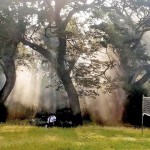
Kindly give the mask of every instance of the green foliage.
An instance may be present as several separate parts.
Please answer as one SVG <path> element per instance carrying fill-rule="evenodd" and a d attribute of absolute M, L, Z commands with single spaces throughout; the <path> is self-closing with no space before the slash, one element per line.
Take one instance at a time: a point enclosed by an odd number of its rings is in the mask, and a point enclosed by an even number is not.
<path fill-rule="evenodd" d="M 98 48 L 102 46 L 106 48 L 111 45 L 113 50 L 118 53 L 120 58 L 121 64 L 124 70 L 129 73 L 134 71 L 137 66 L 141 63 L 149 61 L 149 56 L 145 53 L 145 49 L 143 45 L 140 45 L 138 41 L 141 37 L 140 38 L 141 29 L 142 31 L 149 28 L 148 21 L 144 22 L 145 18 L 140 18 L 141 21 L 143 19 L 143 23 L 141 26 L 141 22 L 135 23 L 132 18 L 133 14 L 137 17 L 141 15 L 135 10 L 141 1 L 120 1 L 110 2 L 111 6 L 106 5 L 100 1 L 94 1 L 91 5 L 87 5 L 87 0 L 76 1 L 68 0 L 60 2 L 56 1 L 56 9 L 54 3 L 46 1 L 42 1 L 36 0 L 28 1 L 12 0 L 14 1 L 5 0 L 7 1 L 0 0 L 0 39 L 1 57 L 7 51 L 6 56 L 12 48 L 11 45 L 18 43 L 21 38 L 24 38 L 32 42 L 37 45 L 46 48 L 51 47 L 48 45 L 51 37 L 47 36 L 46 29 L 51 30 L 52 26 L 54 27 L 55 36 L 62 36 L 59 31 L 62 32 L 64 37 L 72 42 L 72 47 L 65 47 L 63 54 L 64 59 L 67 55 L 72 56 L 72 60 L 75 62 L 82 53 L 86 53 L 87 56 L 91 57 L 92 53 L 100 50 Z M 98 61 L 96 62 L 93 58 L 91 65 L 87 66 L 81 67 L 75 70 L 77 75 L 76 78 L 77 84 L 81 84 L 86 87 L 94 88 L 95 86 L 98 90 L 101 87 L 100 78 L 105 78 L 106 81 L 103 83 L 107 83 L 111 81 L 109 75 L 107 78 L 105 75 L 106 71 L 100 71 L 103 66 L 107 71 L 107 68 L 113 69 L 114 65 L 114 61 Z M 71 17 L 77 12 L 84 11 L 89 12 L 90 17 L 82 23 L 75 17 Z M 97 21 L 103 22 L 99 25 L 92 26 L 96 29 L 91 33 L 87 31 L 83 33 L 85 31 L 84 26 L 86 24 L 88 25 L 93 22 L 99 20 Z M 144 8 L 142 3 L 138 9 L 142 13 L 149 10 L 148 7 Z M 20 64 L 25 62 L 22 61 L 24 58 L 32 60 L 32 58 L 28 55 L 24 55 L 25 57 L 20 57 Z M 129 15 L 125 13 L 126 7 L 134 13 Z M 68 68 L 72 61 L 65 60 Z M 95 72 L 93 76 L 87 77 L 91 72 Z M 45 38 L 48 42 L 39 43 Z M 134 48 L 134 47 L 138 42 L 138 47 Z M 99 41 L 95 41 L 98 36 Z M 45 34 L 41 32 L 45 30 Z M 83 44 L 79 44 L 82 40 Z M 73 67 L 69 71 L 71 72 Z M 116 85 L 114 81 L 114 87 Z M 89 46 L 91 48 L 86 48 Z"/>
<path fill-rule="evenodd" d="M 148 2 L 146 1 L 140 1 L 136 0 L 136 1 L 121 0 L 119 1 L 117 0 L 111 3 L 110 1 L 110 6 L 105 5 L 105 4 L 101 7 L 104 15 L 100 15 L 99 19 L 101 19 L 101 23 L 99 25 L 95 25 L 91 26 L 93 30 L 94 28 L 98 34 L 102 37 L 100 41 L 100 42 L 104 48 L 105 47 L 111 46 L 113 51 L 119 55 L 119 59 L 121 64 L 121 66 L 125 74 L 124 75 L 125 82 L 130 82 L 130 77 L 134 77 L 134 73 L 138 67 L 143 65 L 144 64 L 149 64 L 150 56 L 148 55 L 146 47 L 142 43 L 142 38 L 145 32 L 150 30 L 148 22 L 150 17 L 149 14 L 150 10 L 149 5 L 144 5 Z M 99 18 L 98 17 L 95 13 L 95 18 Z M 137 17 L 137 19 L 134 18 Z"/>
<path fill-rule="evenodd" d="M 124 86 L 125 91 L 127 91 L 130 96 L 135 96 L 136 94 L 137 97 L 141 97 L 143 95 L 147 96 L 148 91 L 147 90 L 146 88 L 142 87 L 135 86 L 129 85 L 128 86 Z"/>
<path fill-rule="evenodd" d="M 102 23 L 102 24 L 94 26 L 97 29 L 102 31 L 101 34 L 103 39 L 101 42 L 101 44 L 105 47 L 107 47 L 108 44 L 111 44 L 113 47 L 114 51 L 116 51 L 119 55 L 120 60 L 123 66 L 124 66 L 127 72 L 127 70 L 129 71 L 130 69 L 130 71 L 136 68 L 139 64 L 139 62 L 147 61 L 150 60 L 150 58 L 146 53 L 146 49 L 141 45 L 135 49 L 132 48 L 134 44 L 138 41 L 138 36 L 137 39 L 131 35 L 129 30 L 127 28 L 121 27 L 115 23 L 107 24 Z"/>

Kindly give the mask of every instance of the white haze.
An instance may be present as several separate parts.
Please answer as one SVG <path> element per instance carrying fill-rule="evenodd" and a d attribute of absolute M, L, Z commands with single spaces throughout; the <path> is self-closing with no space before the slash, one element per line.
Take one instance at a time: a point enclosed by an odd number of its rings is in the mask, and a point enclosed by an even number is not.
<path fill-rule="evenodd" d="M 69 107 L 69 105 L 66 94 L 62 92 L 57 91 L 55 86 L 50 87 L 46 87 L 50 84 L 54 85 L 55 84 L 54 79 L 55 81 L 55 76 L 53 79 L 49 79 L 49 76 L 45 75 L 43 76 L 41 71 L 43 68 L 43 66 L 37 70 L 30 68 L 30 69 L 24 66 L 20 66 L 18 67 L 17 68 L 17 76 L 15 85 L 12 92 L 11 93 L 8 98 L 6 104 L 8 106 L 9 114 L 9 118 L 22 118 L 22 116 L 30 115 L 27 109 L 25 108 L 29 108 L 35 111 L 37 111 L 40 107 L 40 109 L 44 109 L 48 111 L 54 113 L 58 107 L 59 108 Z M 96 99 L 92 99 L 88 97 L 83 97 L 85 98 L 80 99 L 80 101 L 82 112 L 83 115 L 88 112 L 93 120 L 100 123 L 114 123 L 120 121 L 122 116 L 123 110 L 123 104 L 125 99 L 125 95 L 124 91 L 120 88 L 119 89 L 115 89 L 111 92 L 113 93 L 108 93 L 104 94 L 100 89 L 99 92 L 100 96 L 97 96 Z M 115 55 L 109 51 L 109 55 L 118 62 L 118 63 L 117 67 L 108 71 L 107 74 L 110 75 L 113 79 L 117 78 L 122 75 L 122 71 L 119 65 L 119 61 L 116 55 Z M 97 59 L 104 60 L 104 61 L 108 59 L 109 58 L 105 55 L 100 53 L 97 53 Z M 3 83 L 0 84 L 4 84 L 4 81 Z M 47 70 L 49 69 L 48 67 Z M 54 71 L 50 72 L 51 73 Z"/>

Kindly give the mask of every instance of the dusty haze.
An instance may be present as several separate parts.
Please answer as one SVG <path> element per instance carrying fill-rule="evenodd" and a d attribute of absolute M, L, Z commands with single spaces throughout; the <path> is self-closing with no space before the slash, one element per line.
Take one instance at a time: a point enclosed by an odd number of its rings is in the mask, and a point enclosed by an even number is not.
<path fill-rule="evenodd" d="M 23 66 L 17 66 L 17 76 L 15 85 L 13 89 L 6 102 L 6 104 L 8 107 L 9 114 L 9 118 L 13 119 L 17 118 L 21 118 L 23 119 L 27 117 L 33 117 L 38 109 L 42 109 L 46 109 L 44 110 L 54 113 L 58 107 L 59 108 L 69 107 L 69 105 L 66 94 L 62 92 L 57 91 L 55 86 L 48 86 L 51 85 L 55 85 L 54 78 L 49 78 L 50 74 L 54 72 L 52 71 L 48 74 L 43 74 L 43 66 L 40 67 L 30 68 Z M 86 97 L 83 97 L 80 101 L 83 116 L 85 112 L 90 114 L 91 119 L 99 123 L 103 123 L 107 124 L 111 123 L 115 123 L 121 120 L 122 115 L 123 111 L 123 105 L 125 98 L 125 93 L 121 88 L 115 89 L 110 93 L 103 93 L 101 89 L 99 92 L 100 96 L 99 96 L 94 99 Z M 109 55 L 116 60 L 117 64 L 115 68 L 108 71 L 107 74 L 111 76 L 114 79 L 122 76 L 122 71 L 119 62 L 118 57 L 113 53 L 109 50 Z M 107 56 L 101 53 L 97 53 L 97 58 L 104 61 L 108 59 Z M 1 88 L 5 81 L 5 77 L 1 72 Z M 48 71 L 50 68 L 45 69 Z"/>

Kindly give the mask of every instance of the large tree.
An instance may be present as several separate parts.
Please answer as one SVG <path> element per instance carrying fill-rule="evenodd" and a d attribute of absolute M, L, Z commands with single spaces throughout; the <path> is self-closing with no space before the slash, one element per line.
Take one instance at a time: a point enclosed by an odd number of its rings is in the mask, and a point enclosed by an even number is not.
<path fill-rule="evenodd" d="M 119 54 L 121 65 L 124 71 L 124 75 L 127 82 L 130 84 L 137 86 L 142 86 L 148 80 L 150 76 L 149 63 L 149 57 L 145 47 L 143 43 L 142 45 L 142 40 L 143 36 L 146 32 L 150 30 L 150 9 L 148 4 L 148 1 L 141 1 L 115 0 L 116 1 L 108 2 L 102 6 L 102 11 L 103 11 L 105 15 L 103 17 L 102 22 L 100 25 L 96 25 L 92 26 L 94 28 L 98 30 L 102 37 L 102 39 L 101 43 L 106 47 L 111 44 L 113 50 Z M 145 69 L 145 74 L 138 80 L 137 78 Z M 94 13 L 97 18 L 98 18 L 99 9 L 98 11 L 97 9 Z"/>
<path fill-rule="evenodd" d="M 102 10 L 104 14 L 101 24 L 92 26 L 92 28 L 96 30 L 102 36 L 101 43 L 106 47 L 111 46 L 113 51 L 119 55 L 120 63 L 121 68 L 122 66 L 124 76 L 123 80 L 122 80 L 124 84 L 124 88 L 127 94 L 127 99 L 125 107 L 125 113 L 124 117 L 125 121 L 128 121 L 133 124 L 140 125 L 141 121 L 141 117 L 142 109 L 141 111 L 142 99 L 142 95 L 146 93 L 142 86 L 149 80 L 150 76 L 150 66 L 149 62 L 150 58 L 147 51 L 146 47 L 143 43 L 144 37 L 143 39 L 145 33 L 150 30 L 150 11 L 149 2 L 146 0 L 136 0 L 132 1 L 126 0 L 115 0 L 113 1 L 108 1 L 103 5 Z M 93 12 L 98 19 L 99 17 L 99 9 Z"/>
<path fill-rule="evenodd" d="M 4 2 L 0 2 L 0 9 L 4 11 L 1 11 L 0 14 L 0 51 L 1 65 L 6 78 L 6 81 L 4 86 L 1 90 L 0 95 L 0 104 L 3 104 L 10 93 L 15 83 L 16 76 L 15 71 L 15 57 L 17 50 L 17 33 L 18 33 L 17 29 L 17 25 L 14 20 L 13 18 L 15 14 L 11 14 L 9 10 L 6 6 L 6 3 Z"/>
<path fill-rule="evenodd" d="M 1 3 L 2 9 L 1 13 L 2 17 L 7 19 L 10 17 L 16 28 L 15 32 L 15 36 L 12 43 L 16 48 L 18 43 L 21 42 L 25 45 L 27 45 L 33 49 L 41 54 L 52 63 L 56 71 L 58 76 L 62 83 L 67 94 L 74 117 L 74 123 L 81 124 L 82 122 L 81 112 L 77 93 L 70 76 L 71 71 L 70 71 L 73 67 L 75 63 L 70 62 L 65 59 L 67 50 L 67 39 L 68 35 L 67 28 L 68 24 L 71 20 L 72 16 L 76 13 L 82 11 L 88 11 L 92 8 L 96 6 L 100 6 L 103 2 L 103 0 L 95 0 L 91 2 L 84 0 L 66 0 L 62 1 L 58 0 L 46 0 L 40 1 L 36 0 L 32 1 L 27 0 L 25 1 L 19 0 L 21 1 L 8 1 L 3 2 L 2 0 Z M 51 38 L 48 33 L 52 33 L 57 39 L 58 44 L 55 50 L 55 55 L 52 54 L 54 50 L 46 41 Z M 4 95 L 5 91 L 6 90 L 2 90 L 0 95 Z M 3 15 L 6 9 L 9 14 Z M 6 84 L 4 85 L 8 88 L 10 84 Z M 65 66 L 67 62 L 69 68 Z M 42 44 L 38 41 L 42 40 Z M 4 102 L 7 97 L 5 96 Z M 3 22 L 2 18 L 0 22 Z M 9 38 L 7 36 L 6 40 Z M 13 87 L 11 85 L 11 90 Z M 15 81 L 14 77 L 13 82 Z M 5 29 L 7 30 L 7 26 Z M 14 32 L 9 32 L 12 33 Z"/>

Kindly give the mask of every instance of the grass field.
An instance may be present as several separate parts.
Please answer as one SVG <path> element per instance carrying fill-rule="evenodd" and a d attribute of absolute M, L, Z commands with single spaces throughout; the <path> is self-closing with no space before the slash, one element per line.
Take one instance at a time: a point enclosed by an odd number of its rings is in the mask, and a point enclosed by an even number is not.
<path fill-rule="evenodd" d="M 85 125 L 81 127 L 73 128 L 47 128 L 35 127 L 27 125 L 13 125 L 9 123 L 7 124 L 1 124 L 0 127 L 0 150 L 150 150 L 150 129 L 144 129 L 144 133 L 142 136 L 141 129 L 130 128 L 124 127 L 103 127 L 95 125 Z"/>

